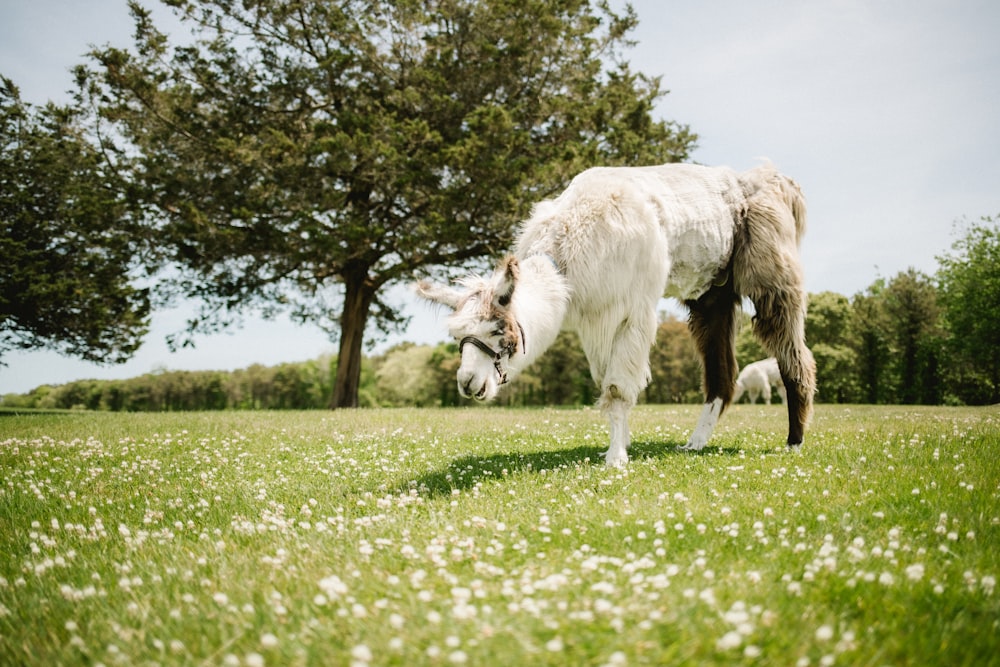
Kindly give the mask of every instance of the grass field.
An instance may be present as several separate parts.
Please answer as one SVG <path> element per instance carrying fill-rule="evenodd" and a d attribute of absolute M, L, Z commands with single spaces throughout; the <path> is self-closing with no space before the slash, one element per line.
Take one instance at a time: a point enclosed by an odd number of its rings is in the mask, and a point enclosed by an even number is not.
<path fill-rule="evenodd" d="M 642 406 L 633 412 L 632 464 L 620 472 L 602 466 L 608 428 L 597 411 L 484 409 L 242 413 L 115 414 L 103 413 L 0 415 L 0 665 L 75 665 L 1000 665 L 1000 409 L 820 406 L 801 452 L 785 451 L 783 406 L 740 406 L 724 415 L 710 448 L 698 454 L 677 452 L 697 418 L 698 406 Z"/>

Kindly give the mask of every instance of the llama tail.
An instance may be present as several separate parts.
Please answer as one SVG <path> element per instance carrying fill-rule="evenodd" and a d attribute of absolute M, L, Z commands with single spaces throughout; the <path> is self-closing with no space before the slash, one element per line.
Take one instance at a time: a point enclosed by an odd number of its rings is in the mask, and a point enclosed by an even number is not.
<path fill-rule="evenodd" d="M 786 176 L 778 174 L 778 185 L 781 191 L 782 198 L 792 215 L 795 221 L 796 233 L 796 241 L 799 245 L 805 233 L 807 219 L 805 199 L 800 187 L 796 181 Z"/>
<path fill-rule="evenodd" d="M 739 174 L 739 179 L 748 200 L 752 200 L 766 193 L 770 206 L 784 206 L 791 214 L 795 222 L 796 244 L 800 244 L 805 233 L 807 222 L 806 204 L 804 196 L 798 183 L 791 178 L 779 173 L 770 162 L 764 164 Z"/>

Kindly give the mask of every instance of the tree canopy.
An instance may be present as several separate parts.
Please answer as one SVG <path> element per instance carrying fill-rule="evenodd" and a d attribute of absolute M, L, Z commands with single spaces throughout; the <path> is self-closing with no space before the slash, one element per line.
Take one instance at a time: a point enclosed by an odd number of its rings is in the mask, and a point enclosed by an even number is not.
<path fill-rule="evenodd" d="M 577 172 L 590 165 L 660 163 L 685 159 L 696 137 L 685 127 L 651 118 L 653 106 L 662 93 L 659 80 L 631 71 L 622 54 L 637 19 L 630 8 L 615 13 L 604 0 L 336 0 L 332 2 L 196 0 L 164 0 L 193 32 L 189 41 L 175 42 L 155 27 L 149 11 L 130 3 L 136 26 L 134 50 L 108 47 L 92 52 L 92 66 L 77 68 L 79 84 L 109 129 L 102 134 L 107 151 L 130 170 L 155 220 L 154 229 L 171 293 L 195 298 L 205 306 L 189 328 L 190 335 L 230 325 L 243 311 L 288 309 L 299 321 L 316 323 L 341 339 L 333 406 L 357 406 L 362 344 L 370 316 L 381 330 L 389 331 L 401 321 L 397 308 L 386 300 L 384 287 L 448 267 L 467 267 L 502 252 L 511 243 L 515 225 L 537 200 L 560 189 Z"/>
<path fill-rule="evenodd" d="M 37 109 L 22 101 L 14 82 L 0 77 L 0 357 L 12 350 L 49 349 L 95 362 L 124 362 L 138 348 L 147 329 L 150 304 L 148 292 L 132 284 L 139 268 L 136 261 L 140 238 L 125 187 L 101 154 L 87 139 L 78 114 L 72 109 L 51 104 Z"/>
<path fill-rule="evenodd" d="M 964 234 L 954 241 L 951 252 L 937 258 L 940 266 L 938 274 L 940 302 L 946 313 L 950 347 L 954 361 L 952 370 L 968 393 L 966 398 L 974 402 L 1000 403 L 1000 217 L 986 217 L 968 226 Z"/>

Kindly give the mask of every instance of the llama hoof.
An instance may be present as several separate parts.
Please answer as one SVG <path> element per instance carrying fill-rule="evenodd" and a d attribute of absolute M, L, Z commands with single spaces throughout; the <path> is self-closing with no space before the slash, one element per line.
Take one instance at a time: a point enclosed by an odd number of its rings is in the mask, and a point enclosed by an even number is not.
<path fill-rule="evenodd" d="M 708 441 L 693 437 L 692 437 L 687 444 L 679 447 L 678 448 L 679 451 L 701 451 L 706 445 Z"/>
<path fill-rule="evenodd" d="M 612 454 L 610 450 L 605 453 L 605 462 L 607 467 L 612 468 L 624 468 L 628 462 L 628 455 L 624 452 Z"/>

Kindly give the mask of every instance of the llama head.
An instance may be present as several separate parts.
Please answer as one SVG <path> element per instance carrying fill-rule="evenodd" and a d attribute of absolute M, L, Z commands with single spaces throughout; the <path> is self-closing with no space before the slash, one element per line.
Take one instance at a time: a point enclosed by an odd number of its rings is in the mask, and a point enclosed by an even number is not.
<path fill-rule="evenodd" d="M 460 281 L 460 288 L 420 281 L 415 287 L 417 296 L 447 306 L 454 311 L 448 318 L 449 333 L 459 342 L 461 361 L 457 374 L 458 387 L 461 395 L 483 401 L 494 399 L 501 385 L 507 381 L 509 359 L 520 350 L 524 351 L 521 331 L 513 312 L 512 301 L 519 274 L 519 267 L 516 259 L 511 255 L 502 260 L 490 277 L 470 277 Z"/>

